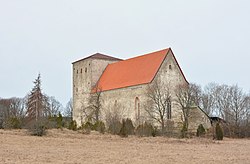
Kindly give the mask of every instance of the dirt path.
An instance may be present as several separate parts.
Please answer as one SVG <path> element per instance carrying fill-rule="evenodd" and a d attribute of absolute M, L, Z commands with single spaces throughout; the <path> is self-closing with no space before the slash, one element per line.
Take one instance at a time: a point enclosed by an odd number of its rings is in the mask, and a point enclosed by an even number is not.
<path fill-rule="evenodd" d="M 220 163 L 233 163 L 250 164 L 250 140 L 244 139 L 226 139 L 220 142 L 207 139 L 174 139 L 159 137 L 140 138 L 136 137 L 123 138 L 106 134 L 102 135 L 95 133 L 89 135 L 85 135 L 65 129 L 66 130 L 50 130 L 47 136 L 43 137 L 30 136 L 23 130 L 16 130 L 8 131 L 0 130 L 0 163 L 151 163 L 155 164 L 162 163 Z"/>

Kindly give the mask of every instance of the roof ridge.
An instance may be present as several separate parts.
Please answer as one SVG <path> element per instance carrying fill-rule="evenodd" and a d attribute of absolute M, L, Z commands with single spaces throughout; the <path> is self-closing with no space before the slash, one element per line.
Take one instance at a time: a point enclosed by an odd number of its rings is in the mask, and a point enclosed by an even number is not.
<path fill-rule="evenodd" d="M 124 60 L 122 59 L 121 59 L 107 55 L 106 55 L 98 52 L 94 54 L 81 59 L 77 60 L 74 62 L 71 63 L 73 64 L 77 62 L 91 58 L 100 59 L 109 60 L 107 59 L 112 60 Z"/>
<path fill-rule="evenodd" d="M 161 50 L 155 51 L 145 54 L 133 57 L 123 60 L 113 63 L 107 64 L 109 65 L 118 64 L 116 63 L 124 62 L 136 59 L 150 55 L 153 55 L 154 52 L 155 54 L 160 52 L 163 51 L 167 51 L 168 53 L 168 50 L 172 49 L 169 47 L 170 48 L 166 48 Z"/>
<path fill-rule="evenodd" d="M 168 50 L 171 48 L 167 48 L 159 50 L 156 51 L 152 51 L 152 52 L 141 55 L 130 58 L 123 60 L 124 61 L 136 58 L 143 57 L 148 55 L 152 55 L 154 53 L 159 53 L 159 52 Z"/>

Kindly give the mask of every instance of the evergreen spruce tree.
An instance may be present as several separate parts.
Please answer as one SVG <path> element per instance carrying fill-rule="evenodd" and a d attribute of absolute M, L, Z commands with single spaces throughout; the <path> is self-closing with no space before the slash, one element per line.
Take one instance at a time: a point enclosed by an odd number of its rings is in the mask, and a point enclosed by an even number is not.
<path fill-rule="evenodd" d="M 223 140 L 223 131 L 219 123 L 216 124 L 216 130 L 215 128 L 216 132 L 216 139 L 219 140 Z"/>
<path fill-rule="evenodd" d="M 62 128 L 63 120 L 62 114 L 59 112 L 58 117 L 56 119 L 57 124 L 57 128 Z"/>
<path fill-rule="evenodd" d="M 44 110 L 46 109 L 45 104 L 47 103 L 44 103 L 45 97 L 42 93 L 41 88 L 41 77 L 39 73 L 38 76 L 33 83 L 34 83 L 34 86 L 31 91 L 28 95 L 27 108 L 27 116 L 29 119 L 30 120 L 36 120 L 36 121 L 40 118 L 44 116 Z"/>

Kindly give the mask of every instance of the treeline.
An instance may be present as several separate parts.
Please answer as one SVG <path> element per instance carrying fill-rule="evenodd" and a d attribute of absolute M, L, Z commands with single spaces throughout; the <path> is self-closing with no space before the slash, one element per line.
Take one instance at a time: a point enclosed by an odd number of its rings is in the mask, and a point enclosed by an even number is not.
<path fill-rule="evenodd" d="M 28 95 L 23 98 L 17 98 L 15 97 L 6 99 L 0 98 L 0 128 L 10 129 L 13 128 L 25 128 L 29 126 L 36 126 L 30 124 L 35 124 L 35 122 L 41 122 L 41 120 L 47 120 L 49 119 L 53 120 L 52 118 L 58 117 L 63 114 L 67 118 L 72 118 L 72 100 L 70 100 L 65 108 L 63 107 L 61 103 L 52 96 L 49 96 L 43 93 L 41 87 L 41 78 L 40 73 L 37 78 L 34 82 L 34 86 Z"/>
<path fill-rule="evenodd" d="M 243 92 L 245 91 L 237 85 L 229 85 L 221 84 L 211 83 L 203 88 L 200 86 L 195 84 L 191 84 L 193 87 L 193 92 L 195 97 L 194 99 L 196 104 L 202 108 L 209 116 L 214 116 L 222 118 L 224 123 L 223 122 L 224 135 L 230 137 L 250 137 L 250 93 Z"/>
<path fill-rule="evenodd" d="M 225 137 L 250 137 L 250 94 L 243 91 L 244 90 L 236 85 L 229 85 L 212 83 L 202 88 L 202 87 L 196 84 L 190 83 L 189 86 L 181 87 L 177 88 L 176 95 L 178 101 L 177 103 L 182 107 L 182 111 L 184 118 L 182 132 L 187 133 L 191 107 L 195 105 L 200 107 L 211 117 L 219 117 L 223 119 L 222 125 Z M 34 129 L 42 129 L 46 125 L 47 128 L 55 128 L 68 127 L 69 129 L 76 130 L 76 122 L 72 120 L 72 99 L 70 100 L 65 108 L 54 97 L 49 96 L 42 92 L 40 73 L 35 80 L 34 85 L 28 95 L 23 98 L 18 98 L 0 99 L 0 128 L 23 128 L 40 127 Z M 114 108 L 101 112 L 105 112 L 106 120 L 100 119 L 101 107 L 101 90 L 92 95 L 89 101 L 89 106 L 82 108 L 84 116 L 88 121 L 83 123 L 81 128 L 102 131 L 100 132 L 107 131 L 114 134 L 123 133 L 124 127 L 132 127 L 132 122 L 127 120 L 122 122 L 124 118 L 122 113 L 123 109 L 121 104 L 115 104 Z M 145 129 L 149 129 L 149 133 L 158 134 L 156 133 L 164 134 L 169 126 L 169 119 L 171 110 L 171 97 L 169 90 L 160 84 L 156 85 L 152 85 L 149 89 L 148 95 L 149 99 L 158 101 L 150 101 L 150 105 L 148 105 L 148 109 L 145 109 L 148 114 L 148 120 L 156 119 L 161 125 L 160 130 L 152 126 L 154 124 L 143 124 L 132 128 L 135 133 L 140 133 Z M 151 113 L 159 113 L 158 115 Z M 102 121 L 105 121 L 105 126 Z"/>

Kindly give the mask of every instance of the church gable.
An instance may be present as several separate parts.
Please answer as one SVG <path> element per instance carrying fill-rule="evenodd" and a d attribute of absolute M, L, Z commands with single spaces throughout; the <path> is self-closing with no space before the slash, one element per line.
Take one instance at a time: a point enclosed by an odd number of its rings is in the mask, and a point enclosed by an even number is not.
<path fill-rule="evenodd" d="M 173 65 L 169 64 L 169 69 L 171 69 L 171 67 L 175 68 L 179 72 L 177 76 L 178 78 L 182 78 L 186 83 L 187 81 L 171 49 L 167 48 L 159 51 L 154 52 L 144 55 L 132 58 L 126 60 L 113 63 L 108 65 L 98 81 L 97 86 L 103 91 L 111 90 L 115 89 L 128 87 L 145 84 L 151 83 L 157 74 L 159 74 L 159 71 L 165 61 L 171 59 L 172 64 Z"/>
<path fill-rule="evenodd" d="M 188 85 L 188 82 L 185 77 L 183 72 L 176 59 L 171 49 L 169 51 L 156 74 L 154 79 L 157 78 L 165 85 L 172 84 L 172 86 L 174 85 L 183 84 L 187 83 Z"/>

